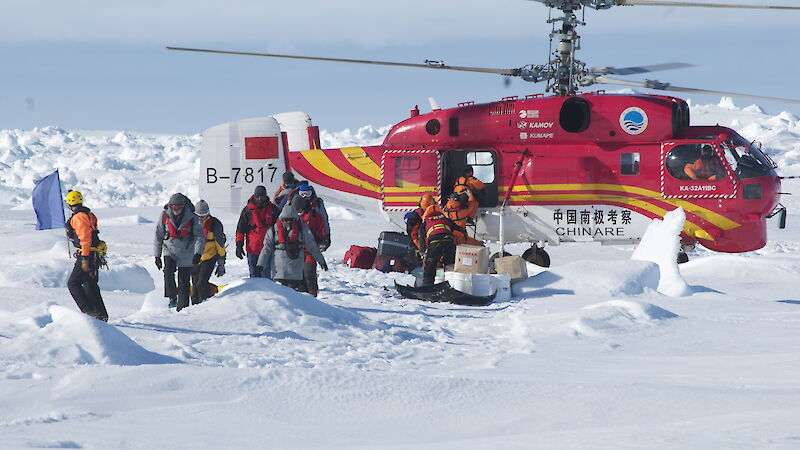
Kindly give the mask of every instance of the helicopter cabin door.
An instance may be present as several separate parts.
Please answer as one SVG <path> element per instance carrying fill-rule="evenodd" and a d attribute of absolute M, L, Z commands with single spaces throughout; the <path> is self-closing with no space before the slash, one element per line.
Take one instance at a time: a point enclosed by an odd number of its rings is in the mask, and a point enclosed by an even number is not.
<path fill-rule="evenodd" d="M 410 211 L 417 207 L 421 196 L 427 192 L 440 196 L 441 172 L 440 153 L 433 150 L 401 150 L 399 151 L 385 151 L 382 160 L 381 199 L 385 211 Z"/>
<path fill-rule="evenodd" d="M 485 187 L 482 194 L 478 197 L 479 207 L 495 207 L 498 203 L 498 186 L 497 165 L 498 159 L 495 152 L 487 149 L 478 149 L 474 150 L 455 150 L 447 151 L 444 156 L 442 192 L 444 199 L 453 192 L 457 179 L 462 176 L 466 167 L 471 165 L 475 177 L 484 183 Z"/>
<path fill-rule="evenodd" d="M 737 190 L 737 180 L 719 148 L 716 144 L 707 141 L 685 142 L 678 143 L 667 143 L 662 145 L 661 189 L 664 198 L 731 198 L 736 196 Z"/>

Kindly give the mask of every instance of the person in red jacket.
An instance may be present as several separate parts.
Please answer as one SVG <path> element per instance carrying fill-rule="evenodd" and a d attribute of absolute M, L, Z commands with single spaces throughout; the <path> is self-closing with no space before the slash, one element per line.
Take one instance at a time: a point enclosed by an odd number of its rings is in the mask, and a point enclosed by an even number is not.
<path fill-rule="evenodd" d="M 267 261 L 261 273 L 256 273 L 257 262 L 262 249 L 267 230 L 271 229 L 277 217 L 277 208 L 270 202 L 264 186 L 258 185 L 240 215 L 236 230 L 236 255 L 239 259 L 243 259 L 246 253 L 250 277 L 256 277 L 271 278 L 271 263 Z"/>
<path fill-rule="evenodd" d="M 325 222 L 321 214 L 317 209 L 312 207 L 311 202 L 305 198 L 298 195 L 292 201 L 292 205 L 300 217 L 301 221 L 309 228 L 322 253 L 330 246 L 330 237 L 326 230 Z M 305 285 L 305 291 L 315 297 L 318 295 L 318 285 L 317 262 L 313 255 L 306 249 L 303 273 L 303 281 Z"/>

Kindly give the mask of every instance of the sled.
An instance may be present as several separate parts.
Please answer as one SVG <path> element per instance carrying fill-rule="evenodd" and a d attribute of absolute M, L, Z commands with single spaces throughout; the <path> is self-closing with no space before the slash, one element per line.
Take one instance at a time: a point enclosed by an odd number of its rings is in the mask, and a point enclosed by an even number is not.
<path fill-rule="evenodd" d="M 395 283 L 395 288 L 403 297 L 433 302 L 447 302 L 460 305 L 475 306 L 483 306 L 492 302 L 496 294 L 489 296 L 477 296 L 469 294 L 453 289 L 447 281 L 430 286 L 414 287 Z"/>

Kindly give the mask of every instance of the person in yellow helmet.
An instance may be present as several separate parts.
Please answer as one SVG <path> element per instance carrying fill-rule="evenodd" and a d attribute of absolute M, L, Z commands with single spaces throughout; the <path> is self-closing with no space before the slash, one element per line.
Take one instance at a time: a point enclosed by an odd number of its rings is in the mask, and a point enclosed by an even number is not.
<path fill-rule="evenodd" d="M 82 312 L 99 320 L 108 322 L 108 314 L 102 298 L 98 284 L 98 270 L 105 245 L 99 238 L 99 234 L 97 217 L 88 208 L 83 205 L 83 195 L 77 191 L 70 191 L 66 197 L 66 202 L 73 214 L 66 224 L 67 234 L 76 248 L 76 262 L 67 283 L 68 290 L 79 308 Z"/>

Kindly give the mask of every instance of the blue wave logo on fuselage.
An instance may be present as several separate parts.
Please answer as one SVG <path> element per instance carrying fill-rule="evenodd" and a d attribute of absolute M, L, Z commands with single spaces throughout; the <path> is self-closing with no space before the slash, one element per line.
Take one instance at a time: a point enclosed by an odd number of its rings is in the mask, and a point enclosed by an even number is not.
<path fill-rule="evenodd" d="M 648 124 L 648 119 L 646 113 L 641 109 L 637 107 L 631 107 L 624 110 L 620 116 L 620 125 L 626 133 L 634 135 L 642 133 L 646 128 Z"/>

